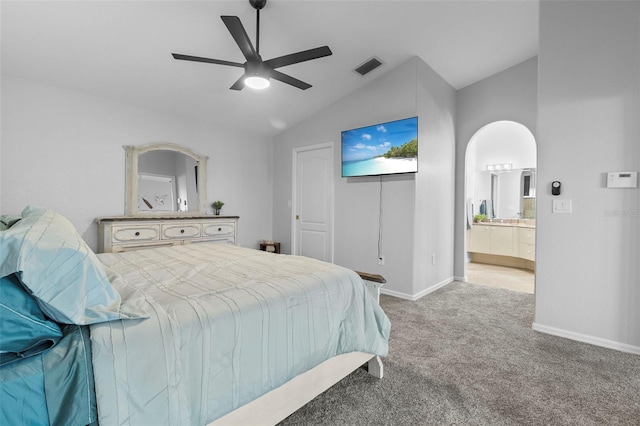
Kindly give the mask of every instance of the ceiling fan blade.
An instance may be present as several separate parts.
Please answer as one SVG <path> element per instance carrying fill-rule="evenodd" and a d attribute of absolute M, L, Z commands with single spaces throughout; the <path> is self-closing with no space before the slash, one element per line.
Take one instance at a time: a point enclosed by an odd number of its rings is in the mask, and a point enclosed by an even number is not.
<path fill-rule="evenodd" d="M 263 62 L 273 69 L 297 63 L 332 55 L 332 52 L 328 46 L 320 47 L 299 52 L 271 59 Z"/>
<path fill-rule="evenodd" d="M 312 85 L 275 70 L 271 70 L 270 74 L 271 78 L 275 79 L 303 90 L 309 89 Z"/>
<path fill-rule="evenodd" d="M 230 90 L 234 90 L 239 91 L 243 89 L 245 85 L 244 84 L 244 79 L 245 75 L 243 74 L 230 88 Z"/>
<path fill-rule="evenodd" d="M 247 61 L 261 61 L 249 38 L 240 20 L 237 16 L 221 16 L 221 18 L 227 27 L 232 36 L 236 42 Z"/>
<path fill-rule="evenodd" d="M 173 59 L 199 62 L 230 66 L 239 67 L 244 67 L 244 64 L 233 62 L 227 61 L 208 58 L 192 56 L 172 53 Z"/>

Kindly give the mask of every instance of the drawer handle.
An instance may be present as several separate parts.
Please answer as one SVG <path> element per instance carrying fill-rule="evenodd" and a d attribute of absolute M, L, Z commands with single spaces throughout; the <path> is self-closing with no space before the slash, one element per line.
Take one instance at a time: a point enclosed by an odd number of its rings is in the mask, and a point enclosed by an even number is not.
<path fill-rule="evenodd" d="M 135 234 L 135 236 L 140 236 L 140 232 L 138 231 L 136 231 Z"/>
<path fill-rule="evenodd" d="M 222 231 L 222 228 L 220 227 L 219 226 L 218 231 Z"/>
<path fill-rule="evenodd" d="M 180 233 L 183 234 L 184 234 L 185 230 L 183 229 L 181 229 Z"/>

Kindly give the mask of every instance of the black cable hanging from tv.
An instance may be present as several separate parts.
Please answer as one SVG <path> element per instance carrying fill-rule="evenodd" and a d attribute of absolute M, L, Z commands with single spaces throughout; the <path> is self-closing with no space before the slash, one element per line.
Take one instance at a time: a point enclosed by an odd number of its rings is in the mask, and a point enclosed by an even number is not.
<path fill-rule="evenodd" d="M 383 189 L 382 181 L 383 177 L 381 174 L 380 176 L 379 203 L 379 222 L 378 245 L 378 260 L 382 259 L 382 187 Z"/>

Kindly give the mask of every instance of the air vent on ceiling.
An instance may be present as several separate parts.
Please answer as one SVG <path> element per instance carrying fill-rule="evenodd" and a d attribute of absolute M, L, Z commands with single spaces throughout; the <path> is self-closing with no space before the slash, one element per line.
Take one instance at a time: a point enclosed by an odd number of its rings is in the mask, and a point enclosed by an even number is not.
<path fill-rule="evenodd" d="M 375 57 L 372 57 L 372 58 L 368 60 L 356 68 L 355 67 L 354 71 L 363 76 L 367 74 L 383 64 L 382 61 Z"/>

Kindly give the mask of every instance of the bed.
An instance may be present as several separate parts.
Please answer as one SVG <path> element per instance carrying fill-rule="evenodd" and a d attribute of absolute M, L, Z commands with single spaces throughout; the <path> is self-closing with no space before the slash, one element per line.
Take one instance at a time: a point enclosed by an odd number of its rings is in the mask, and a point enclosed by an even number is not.
<path fill-rule="evenodd" d="M 390 322 L 355 271 L 305 257 L 280 255 L 225 244 L 203 243 L 119 253 L 93 254 L 66 219 L 47 209 L 27 207 L 14 225 L 0 233 L 0 247 L 3 259 L 0 276 L 19 285 L 40 310 L 30 307 L 38 322 L 58 325 L 59 331 L 44 327 L 49 332 L 41 351 L 15 356 L 0 368 L 0 404 L 23 402 L 23 416 L 43 416 L 43 405 L 49 419 L 62 419 L 62 424 L 136 425 L 141 424 L 274 424 L 362 364 L 368 364 L 373 375 L 382 375 L 380 357 L 387 354 Z M 65 371 L 83 371 L 85 380 L 60 384 Z M 26 382 L 35 383 L 29 390 L 31 397 L 19 399 Z M 20 348 L 2 345 L 2 355 L 18 353 Z M 0 424 L 14 419 L 2 409 Z M 64 406 L 72 401 L 73 409 L 61 409 L 55 405 Z M 66 345 L 85 350 L 63 350 Z M 38 400 L 38 409 L 26 406 Z M 63 391 L 65 404 L 57 400 Z"/>

